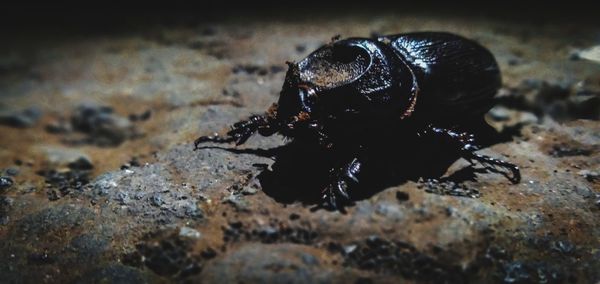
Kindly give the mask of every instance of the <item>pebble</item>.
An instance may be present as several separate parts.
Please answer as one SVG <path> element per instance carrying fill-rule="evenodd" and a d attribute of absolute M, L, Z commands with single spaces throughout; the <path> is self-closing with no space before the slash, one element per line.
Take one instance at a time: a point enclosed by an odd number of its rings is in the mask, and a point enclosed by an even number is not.
<path fill-rule="evenodd" d="M 217 256 L 217 252 L 213 249 L 210 247 L 209 247 L 201 252 L 201 256 L 206 259 L 211 259 Z"/>
<path fill-rule="evenodd" d="M 10 177 L 6 177 L 2 176 L 1 178 L 0 176 L 0 190 L 4 190 L 7 189 L 12 186 L 14 182 L 13 181 Z"/>
<path fill-rule="evenodd" d="M 151 116 L 152 115 L 152 111 L 150 110 L 146 110 L 146 111 L 140 114 L 130 114 L 128 118 L 129 118 L 130 121 L 144 121 L 148 120 Z"/>
<path fill-rule="evenodd" d="M 93 165 L 91 161 L 88 157 L 84 156 L 81 156 L 74 161 L 68 164 L 68 167 L 72 169 L 81 170 L 89 170 L 93 169 Z"/>
<path fill-rule="evenodd" d="M 505 121 L 509 120 L 511 115 L 509 110 L 505 107 L 501 106 L 494 106 L 489 112 L 491 118 L 496 121 Z"/>
<path fill-rule="evenodd" d="M 72 131 L 73 130 L 71 124 L 63 118 L 60 118 L 59 120 L 53 121 L 46 125 L 45 130 L 49 133 L 56 134 L 67 133 Z"/>
<path fill-rule="evenodd" d="M 93 167 L 93 163 L 88 155 L 80 151 L 75 149 L 57 146 L 42 146 L 38 149 L 45 154 L 46 160 L 50 163 L 52 167 L 68 167 L 72 169 L 90 169 Z"/>
<path fill-rule="evenodd" d="M 162 197 L 159 193 L 155 193 L 150 199 L 152 205 L 159 207 L 164 204 L 164 201 Z"/>
<path fill-rule="evenodd" d="M 89 134 L 90 142 L 102 146 L 117 146 L 127 139 L 135 136 L 136 132 L 132 124 L 129 119 L 118 115 L 114 113 L 111 107 L 92 104 L 87 103 L 79 106 L 71 117 L 71 124 L 75 130 Z"/>
<path fill-rule="evenodd" d="M 595 171 L 586 170 L 582 170 L 578 172 L 579 175 L 585 177 L 588 181 L 592 182 L 596 181 L 600 181 L 600 173 L 599 173 Z"/>
<path fill-rule="evenodd" d="M 14 199 L 10 197 L 5 196 L 1 196 L 3 197 L 0 197 L 0 206 L 7 207 L 11 207 L 14 203 Z"/>
<path fill-rule="evenodd" d="M 343 247 L 343 249 L 345 254 L 349 254 L 353 252 L 357 249 L 358 246 L 355 244 L 351 244 L 353 245 L 348 245 Z"/>
<path fill-rule="evenodd" d="M 31 107 L 20 111 L 4 111 L 0 112 L 0 124 L 1 124 L 17 128 L 25 128 L 34 126 L 38 122 L 41 117 L 43 113 L 39 108 L 35 107 Z"/>
<path fill-rule="evenodd" d="M 179 236 L 181 237 L 185 237 L 195 239 L 200 239 L 202 235 L 201 234 L 200 232 L 192 228 L 183 226 L 185 227 L 181 227 L 179 231 Z"/>
<path fill-rule="evenodd" d="M 5 170 L 5 174 L 11 176 L 17 176 L 20 172 L 19 168 L 15 167 L 10 167 Z"/>
<path fill-rule="evenodd" d="M 409 200 L 410 197 L 408 193 L 402 191 L 398 191 L 397 193 L 396 191 L 396 199 L 399 201 L 405 201 Z"/>
<path fill-rule="evenodd" d="M 116 200 L 121 205 L 127 205 L 127 204 L 130 200 L 128 193 L 123 191 L 119 191 L 116 195 L 115 201 Z"/>
<path fill-rule="evenodd" d="M 553 243 L 552 248 L 553 249 L 564 254 L 568 254 L 574 251 L 575 249 L 575 245 L 574 245 L 570 242 L 566 240 L 560 240 Z"/>
<path fill-rule="evenodd" d="M 251 186 L 247 186 L 243 188 L 241 192 L 244 195 L 253 195 L 257 193 L 257 189 Z"/>
<path fill-rule="evenodd" d="M 598 63 L 600 63 L 600 45 L 597 45 L 584 50 L 578 52 L 578 58 L 580 58 L 592 61 Z"/>

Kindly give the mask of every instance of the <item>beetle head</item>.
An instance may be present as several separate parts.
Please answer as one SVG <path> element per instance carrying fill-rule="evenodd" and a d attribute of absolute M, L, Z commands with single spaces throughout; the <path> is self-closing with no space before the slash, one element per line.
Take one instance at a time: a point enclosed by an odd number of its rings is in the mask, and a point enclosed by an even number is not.
<path fill-rule="evenodd" d="M 413 74 L 406 70 L 406 65 L 396 56 L 388 45 L 376 40 L 363 38 L 351 38 L 333 42 L 323 46 L 312 53 L 304 59 L 297 63 L 288 63 L 289 67 L 279 100 L 278 118 L 283 125 L 293 126 L 295 122 L 306 120 L 311 121 L 323 120 L 344 112 L 369 112 L 372 106 L 374 112 L 378 112 L 377 104 L 388 103 L 391 92 L 403 91 L 410 92 L 413 85 Z"/>

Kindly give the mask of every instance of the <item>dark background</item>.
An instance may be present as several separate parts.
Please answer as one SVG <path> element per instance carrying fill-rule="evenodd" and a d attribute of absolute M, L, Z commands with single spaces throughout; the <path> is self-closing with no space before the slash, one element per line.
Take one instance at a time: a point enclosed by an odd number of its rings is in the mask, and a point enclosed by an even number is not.
<path fill-rule="evenodd" d="M 6 35 L 17 36 L 27 33 L 45 32 L 66 33 L 112 33 L 134 28 L 148 28 L 154 25 L 184 25 L 207 21 L 267 19 L 275 20 L 292 21 L 302 18 L 328 18 L 361 13 L 372 15 L 378 12 L 397 13 L 401 15 L 435 15 L 441 17 L 479 17 L 494 20 L 511 20 L 534 25 L 556 23 L 599 26 L 596 5 L 590 1 L 450 1 L 385 1 L 316 1 L 166 1 L 149 3 L 145 1 L 132 1 L 120 3 L 88 2 L 84 3 L 36 4 L 9 4 L 0 9 L 0 31 Z"/>

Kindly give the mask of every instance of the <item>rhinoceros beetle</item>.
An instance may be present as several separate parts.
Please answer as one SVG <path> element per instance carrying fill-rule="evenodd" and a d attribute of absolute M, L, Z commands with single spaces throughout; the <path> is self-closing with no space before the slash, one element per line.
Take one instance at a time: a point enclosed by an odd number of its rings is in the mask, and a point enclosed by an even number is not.
<path fill-rule="evenodd" d="M 483 116 L 494 104 L 493 98 L 501 85 L 501 77 L 498 65 L 490 51 L 474 41 L 454 34 L 441 32 L 419 32 L 368 38 L 350 38 L 342 40 L 335 38 L 297 63 L 287 62 L 288 68 L 278 102 L 273 104 L 265 114 L 251 116 L 246 120 L 235 123 L 225 136 L 201 136 L 195 142 L 195 149 L 204 142 L 244 144 L 256 131 L 265 137 L 278 133 L 288 138 L 316 141 L 321 148 L 331 152 L 340 149 L 352 149 L 342 161 L 331 161 L 330 182 L 322 191 L 323 202 L 333 208 L 351 201 L 350 186 L 359 182 L 357 176 L 361 172 L 363 153 L 370 147 L 377 147 L 377 137 L 374 132 L 398 131 L 398 129 L 411 129 L 407 135 L 422 137 L 432 137 L 447 145 L 453 145 L 463 158 L 472 163 L 479 162 L 487 169 L 503 174 L 513 183 L 520 182 L 520 172 L 518 167 L 510 163 L 475 153 L 479 149 L 476 145 L 474 135 L 461 131 L 461 126 L 471 121 L 483 121 Z"/>

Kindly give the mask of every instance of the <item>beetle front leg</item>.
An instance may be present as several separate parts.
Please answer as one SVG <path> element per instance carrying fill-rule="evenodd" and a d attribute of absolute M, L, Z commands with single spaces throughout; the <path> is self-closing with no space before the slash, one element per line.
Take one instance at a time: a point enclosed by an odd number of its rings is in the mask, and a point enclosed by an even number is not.
<path fill-rule="evenodd" d="M 197 150 L 199 145 L 206 142 L 221 143 L 226 143 L 235 142 L 237 146 L 244 143 L 256 132 L 263 136 L 270 136 L 277 132 L 279 128 L 275 118 L 277 106 L 275 103 L 265 115 L 258 115 L 252 116 L 247 120 L 241 121 L 236 123 L 231 126 L 231 130 L 227 132 L 225 137 L 221 137 L 217 135 L 213 136 L 202 136 L 196 139 L 194 143 L 194 150 Z"/>
<path fill-rule="evenodd" d="M 520 182 L 521 178 L 519 167 L 508 162 L 483 155 L 474 152 L 480 149 L 475 144 L 475 140 L 473 135 L 465 132 L 457 132 L 449 129 L 439 128 L 429 125 L 428 125 L 424 131 L 419 134 L 432 134 L 443 138 L 457 144 L 460 148 L 461 156 L 470 162 L 477 161 L 485 166 L 489 170 L 503 175 L 513 183 L 515 184 Z M 505 171 L 500 170 L 499 168 L 505 169 Z"/>
<path fill-rule="evenodd" d="M 359 182 L 357 176 L 360 172 L 362 164 L 356 157 L 352 161 L 341 167 L 335 167 L 330 170 L 330 176 L 331 180 L 329 184 L 322 192 L 322 198 L 323 202 L 326 206 L 335 210 L 340 206 L 342 207 L 351 202 L 351 197 L 348 192 L 350 185 L 357 185 Z"/>

